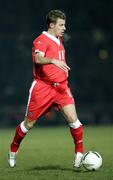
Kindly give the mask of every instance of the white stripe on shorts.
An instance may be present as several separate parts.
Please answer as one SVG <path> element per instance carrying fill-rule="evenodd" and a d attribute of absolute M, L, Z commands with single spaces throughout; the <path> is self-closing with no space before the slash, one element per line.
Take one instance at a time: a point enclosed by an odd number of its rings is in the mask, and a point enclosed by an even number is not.
<path fill-rule="evenodd" d="M 29 94 L 27 106 L 25 116 L 27 116 L 28 107 L 30 102 L 32 92 L 34 87 L 37 82 L 38 81 L 34 80 L 31 85 L 29 92 Z"/>
<path fill-rule="evenodd" d="M 72 96 L 69 90 L 68 89 L 66 90 L 68 95 L 69 95 L 70 98 L 72 98 Z"/>

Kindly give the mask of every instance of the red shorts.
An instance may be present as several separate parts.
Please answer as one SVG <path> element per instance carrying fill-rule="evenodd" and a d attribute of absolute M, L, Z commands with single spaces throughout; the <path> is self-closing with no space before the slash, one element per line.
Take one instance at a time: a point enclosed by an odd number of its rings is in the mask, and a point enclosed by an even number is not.
<path fill-rule="evenodd" d="M 53 106 L 59 110 L 64 106 L 70 104 L 74 104 L 74 99 L 68 86 L 66 82 L 60 83 L 55 83 L 51 84 L 40 80 L 34 80 L 32 83 L 31 87 L 29 91 L 29 95 L 27 107 L 26 113 L 26 117 L 27 117 L 32 120 L 37 120 L 37 118 L 38 118 L 45 113 L 47 113 L 47 112 L 51 110 L 49 109 Z"/>

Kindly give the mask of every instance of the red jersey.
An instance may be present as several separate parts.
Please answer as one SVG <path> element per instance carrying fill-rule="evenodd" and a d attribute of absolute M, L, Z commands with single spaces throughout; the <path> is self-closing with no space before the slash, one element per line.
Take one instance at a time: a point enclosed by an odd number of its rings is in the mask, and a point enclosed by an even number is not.
<path fill-rule="evenodd" d="M 46 58 L 52 59 L 56 59 L 60 61 L 64 61 L 65 63 L 65 50 L 62 43 L 61 38 L 57 38 L 50 34 L 44 31 L 44 32 L 33 41 L 32 53 L 32 57 L 34 66 L 33 70 L 34 78 L 37 79 L 41 79 L 46 81 L 55 82 L 62 82 L 66 80 L 67 78 L 66 72 L 53 64 L 47 64 L 41 65 L 35 64 L 34 57 L 35 57 L 35 53 L 38 52 L 42 53 L 42 56 Z"/>

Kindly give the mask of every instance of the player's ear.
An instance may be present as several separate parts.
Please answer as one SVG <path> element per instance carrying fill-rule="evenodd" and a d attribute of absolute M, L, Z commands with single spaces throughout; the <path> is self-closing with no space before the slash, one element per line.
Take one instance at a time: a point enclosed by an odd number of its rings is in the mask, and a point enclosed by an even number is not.
<path fill-rule="evenodd" d="M 49 27 L 50 25 L 50 28 L 54 28 L 55 23 L 54 25 L 54 23 L 50 23 Z"/>

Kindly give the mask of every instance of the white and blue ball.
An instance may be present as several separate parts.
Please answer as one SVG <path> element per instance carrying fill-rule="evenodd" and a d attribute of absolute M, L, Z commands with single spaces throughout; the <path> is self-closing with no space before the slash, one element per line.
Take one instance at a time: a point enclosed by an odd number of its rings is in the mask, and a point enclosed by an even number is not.
<path fill-rule="evenodd" d="M 94 151 L 90 151 L 86 152 L 83 156 L 82 161 L 82 163 L 85 168 L 86 169 L 91 171 L 95 171 L 99 169 L 102 165 L 102 157 L 98 152 Z"/>

